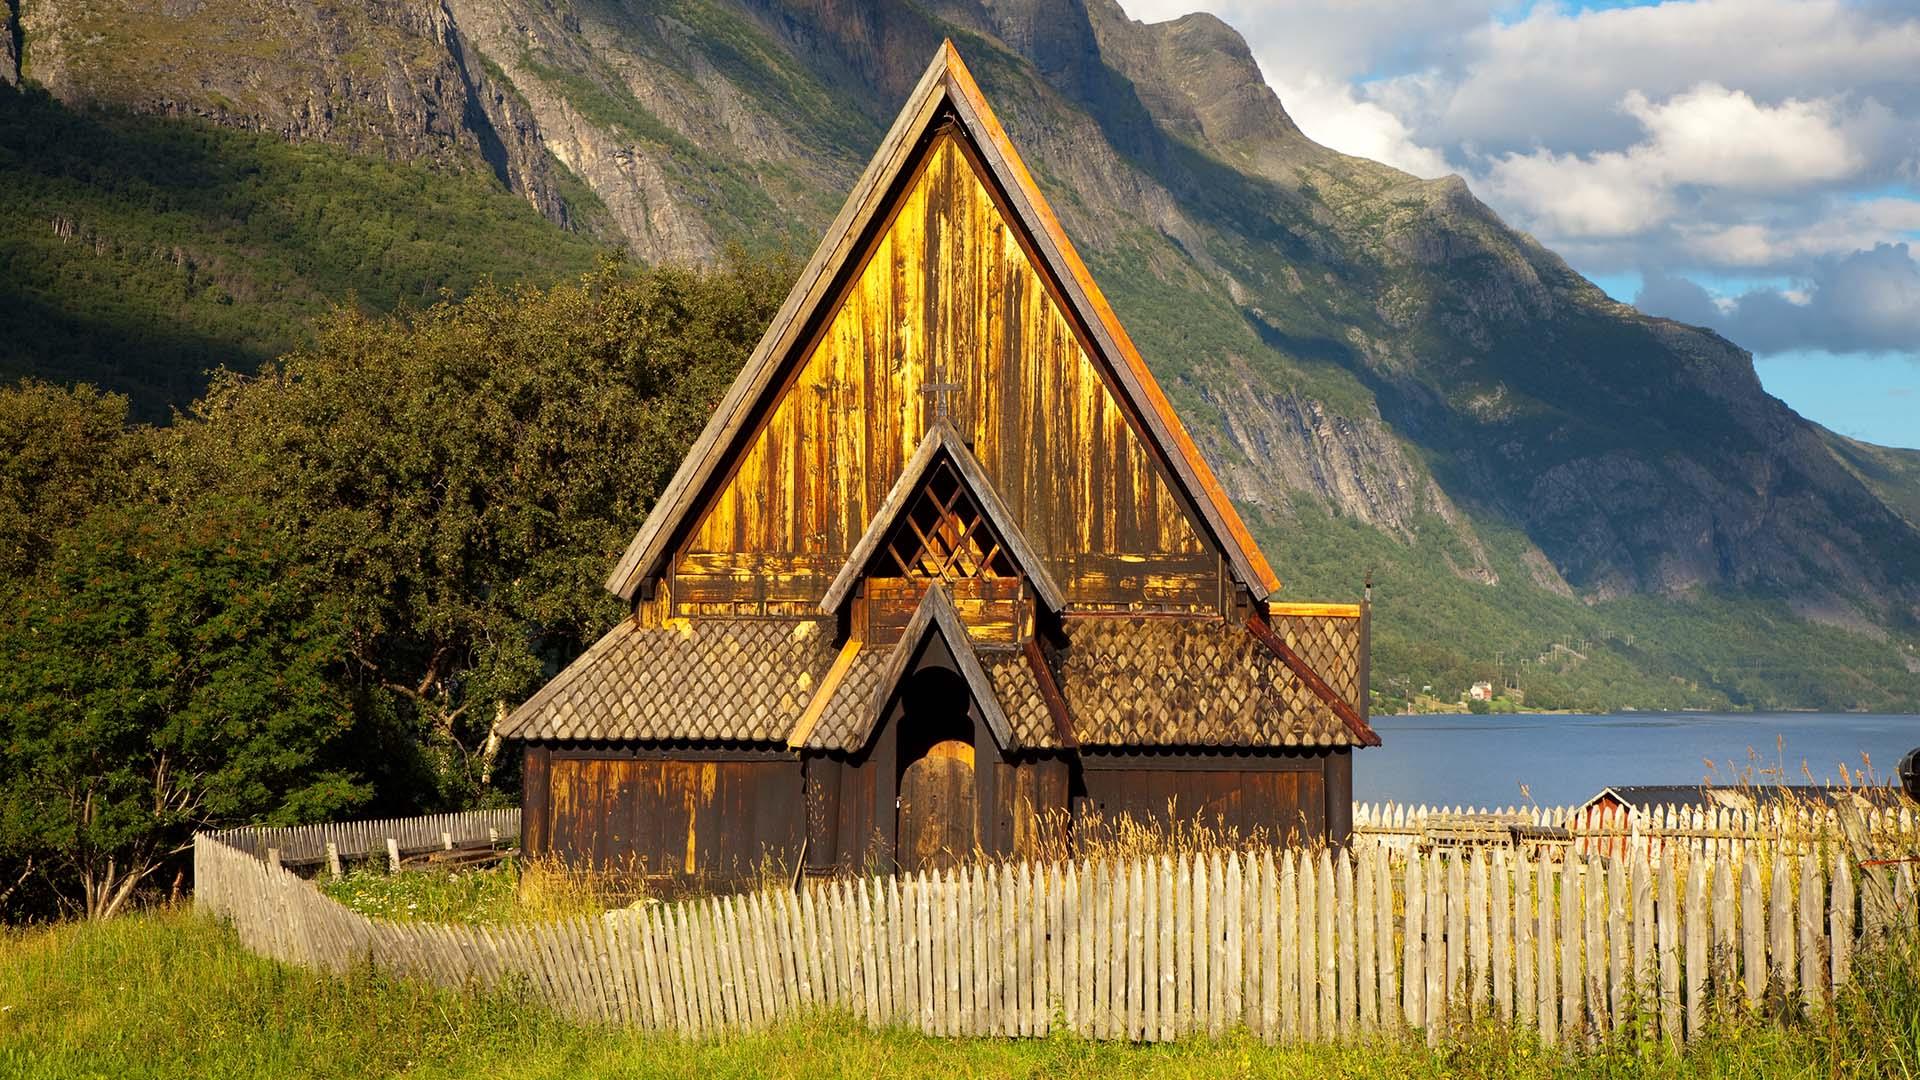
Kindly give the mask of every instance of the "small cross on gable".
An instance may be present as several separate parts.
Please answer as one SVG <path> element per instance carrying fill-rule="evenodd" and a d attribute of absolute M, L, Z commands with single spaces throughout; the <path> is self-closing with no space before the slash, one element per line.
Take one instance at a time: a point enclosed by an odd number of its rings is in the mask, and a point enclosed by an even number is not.
<path fill-rule="evenodd" d="M 952 417 L 952 396 L 965 389 L 959 383 L 945 380 L 943 369 L 936 361 L 931 368 L 931 380 L 921 384 L 921 392 L 929 398 L 936 418 L 950 421 Z"/>

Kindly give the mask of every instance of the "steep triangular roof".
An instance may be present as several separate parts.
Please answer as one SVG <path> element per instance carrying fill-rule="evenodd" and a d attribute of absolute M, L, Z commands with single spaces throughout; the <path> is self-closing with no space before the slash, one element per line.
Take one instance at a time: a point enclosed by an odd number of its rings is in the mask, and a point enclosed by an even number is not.
<path fill-rule="evenodd" d="M 778 389 L 778 375 L 799 347 L 813 314 L 831 302 L 841 268 L 859 255 L 861 241 L 890 205 L 890 195 L 928 132 L 949 113 L 1005 196 L 1016 224 L 1029 235 L 1040 261 L 1113 375 L 1117 393 L 1138 417 L 1148 438 L 1226 556 L 1233 576 L 1259 601 L 1278 589 L 1277 579 L 1047 204 L 950 41 L 943 44 L 752 355 L 606 582 L 608 589 L 631 601 L 641 581 L 657 572 L 678 527 L 697 510 L 703 489 L 725 464 L 762 398 Z"/>
<path fill-rule="evenodd" d="M 911 504 L 936 462 L 943 456 L 952 463 L 965 488 L 981 510 L 1016 565 L 1027 575 L 1040 599 L 1050 611 L 1059 612 L 1065 607 L 1065 596 L 1023 536 L 1002 501 L 959 434 L 944 418 L 931 423 L 927 433 L 818 606 L 822 614 L 835 615 L 860 579 L 879 546 Z"/>

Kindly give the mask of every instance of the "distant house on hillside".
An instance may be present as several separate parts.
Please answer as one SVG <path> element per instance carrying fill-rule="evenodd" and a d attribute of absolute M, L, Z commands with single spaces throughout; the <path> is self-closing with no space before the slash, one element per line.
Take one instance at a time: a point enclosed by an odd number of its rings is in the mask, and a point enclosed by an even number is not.
<path fill-rule="evenodd" d="M 1485 681 L 1474 682 L 1469 690 L 1468 695 L 1469 701 L 1491 701 L 1494 695 L 1492 683 Z"/>
<path fill-rule="evenodd" d="M 1072 246 L 950 43 L 941 48 L 779 314 L 607 581 L 630 615 L 506 719 L 499 733 L 524 745 L 524 849 L 580 862 L 726 879 L 776 864 L 821 873 L 930 866 L 973 852 L 1019 856 L 1072 844 L 1087 821 L 1168 819 L 1342 843 L 1350 833 L 1352 749 L 1379 744 L 1368 722 L 1368 606 L 1280 603 L 1277 579 Z"/>

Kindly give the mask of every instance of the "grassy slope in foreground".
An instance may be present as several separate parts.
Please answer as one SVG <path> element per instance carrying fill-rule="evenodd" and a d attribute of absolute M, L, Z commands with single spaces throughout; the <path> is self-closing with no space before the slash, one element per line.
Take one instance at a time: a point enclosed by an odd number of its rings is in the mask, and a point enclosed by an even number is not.
<path fill-rule="evenodd" d="M 1904 965 L 1863 965 L 1856 989 L 1843 994 L 1831 1021 L 1749 1025 L 1711 1033 L 1682 1058 L 1625 1037 L 1579 1058 L 1566 1058 L 1488 1028 L 1439 1053 L 1400 1039 L 1339 1048 L 1273 1050 L 1245 1037 L 1147 1047 L 1091 1043 L 1068 1037 L 1026 1041 L 934 1039 L 897 1031 L 869 1032 L 842 1017 L 822 1017 L 700 1043 L 574 1025 L 506 995 L 463 996 L 360 973 L 336 980 L 252 957 L 226 931 L 183 911 L 131 916 L 106 924 L 6 932 L 0 939 L 0 1074 L 12 1077 L 274 1077 L 693 1077 L 1138 1076 L 1414 1077 L 1437 1076 L 1913 1076 L 1920 1067 L 1920 959 L 1909 950 Z"/>
<path fill-rule="evenodd" d="M 440 171 L 193 121 L 67 107 L 32 86 L 19 92 L 0 84 L 0 314 L 0 380 L 31 374 L 61 382 L 86 381 L 129 394 L 142 415 L 164 417 L 167 405 L 184 405 L 205 387 L 204 370 L 221 365 L 247 370 L 305 340 L 310 320 L 334 304 L 355 301 L 374 312 L 433 303 L 445 289 L 459 296 L 490 275 L 505 283 L 548 284 L 592 267 L 595 242 L 552 225 L 483 170 Z"/>

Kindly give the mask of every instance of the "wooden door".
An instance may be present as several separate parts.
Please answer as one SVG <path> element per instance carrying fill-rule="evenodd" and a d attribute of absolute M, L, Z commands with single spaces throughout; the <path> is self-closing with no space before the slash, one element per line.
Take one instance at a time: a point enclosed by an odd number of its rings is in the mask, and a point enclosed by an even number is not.
<path fill-rule="evenodd" d="M 898 820 L 898 862 L 901 870 L 909 872 L 953 866 L 972 853 L 975 846 L 976 797 L 972 745 L 959 740 L 939 741 L 904 771 L 900 784 Z"/>

